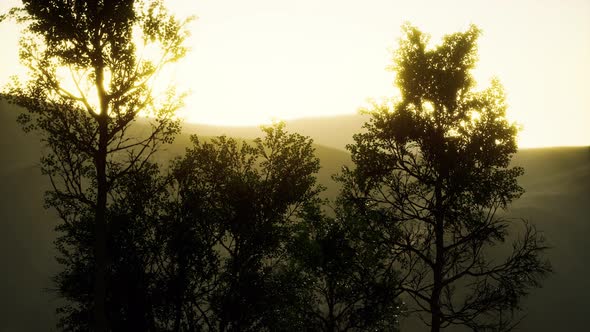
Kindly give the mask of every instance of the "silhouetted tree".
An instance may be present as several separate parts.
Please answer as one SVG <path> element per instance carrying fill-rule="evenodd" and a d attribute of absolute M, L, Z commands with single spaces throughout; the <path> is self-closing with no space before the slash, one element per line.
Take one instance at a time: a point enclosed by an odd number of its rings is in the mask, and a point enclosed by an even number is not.
<path fill-rule="evenodd" d="M 107 276 L 107 316 L 112 331 L 188 331 L 197 330 L 220 331 L 252 330 L 283 331 L 315 330 L 332 331 L 378 329 L 396 330 L 399 311 L 395 290 L 395 278 L 387 252 L 388 248 L 377 241 L 374 231 L 358 220 L 364 216 L 342 207 L 337 219 L 325 217 L 320 210 L 315 174 L 319 166 L 309 139 L 299 135 L 286 133 L 282 125 L 265 128 L 266 137 L 250 144 L 223 137 L 213 139 L 211 143 L 201 143 L 196 137 L 186 155 L 174 162 L 171 176 L 162 176 L 155 164 L 149 163 L 133 168 L 118 180 L 110 192 L 110 202 L 106 215 L 110 228 L 107 244 L 112 257 Z M 60 308 L 60 328 L 69 331 L 91 330 L 93 305 L 91 272 L 94 265 L 92 208 L 77 205 L 66 213 L 68 222 L 59 226 L 60 236 L 56 242 L 64 270 L 55 278 L 59 291 L 69 302 Z M 61 199 L 51 204 L 66 208 Z"/>
<path fill-rule="evenodd" d="M 517 127 L 506 119 L 506 103 L 502 87 L 495 79 L 488 89 L 476 91 L 471 73 L 476 61 L 476 41 L 480 31 L 473 25 L 466 31 L 445 36 L 441 45 L 429 47 L 427 36 L 414 27 L 404 26 L 405 34 L 395 55 L 396 84 L 402 95 L 397 101 L 373 106 L 371 120 L 363 126 L 367 131 L 354 135 L 355 143 L 348 147 L 356 168 L 344 171 L 340 178 L 344 185 L 344 195 L 349 202 L 381 223 L 381 241 L 388 246 L 400 272 L 401 289 L 412 301 L 408 313 L 417 312 L 433 332 L 452 325 L 465 325 L 477 331 L 502 331 L 511 329 L 515 310 L 520 309 L 520 301 L 551 269 L 541 256 L 546 247 L 543 238 L 530 223 L 524 222 L 524 235 L 512 243 L 512 252 L 502 259 L 491 248 L 505 241 L 509 233 L 517 227 L 497 210 L 505 208 L 524 191 L 516 182 L 523 169 L 509 166 L 512 155 L 517 151 Z"/>
<path fill-rule="evenodd" d="M 162 286 L 168 283 L 166 271 L 167 266 L 163 261 L 167 226 L 170 219 L 166 212 L 171 203 L 168 178 L 160 176 L 157 166 L 148 162 L 140 168 L 134 168 L 125 174 L 110 191 L 111 203 L 106 214 L 107 221 L 110 226 L 106 245 L 111 257 L 107 276 L 106 313 L 109 323 L 109 329 L 113 331 L 136 331 L 163 330 L 165 320 L 162 313 L 168 305 L 168 295 Z M 95 264 L 93 226 L 94 209 L 86 206 L 68 213 L 67 221 L 56 227 L 60 234 L 55 243 L 59 253 L 58 260 L 65 268 L 54 278 L 58 291 L 68 301 L 57 310 L 60 315 L 59 326 L 62 331 L 85 331 L 92 330 L 93 317 L 92 312 L 94 306 L 92 270 Z"/>
<path fill-rule="evenodd" d="M 388 258 L 389 248 L 382 245 L 376 232 L 381 230 L 372 226 L 373 221 L 362 214 L 358 214 L 351 206 L 338 206 L 335 218 L 329 217 L 317 210 L 309 210 L 302 223 L 295 229 L 294 238 L 289 247 L 291 262 L 288 273 L 297 276 L 300 283 L 293 282 L 291 287 L 297 287 L 297 293 L 302 299 L 291 309 L 298 311 L 303 325 L 299 330 L 335 332 L 333 331 L 367 331 L 371 330 L 388 331 L 398 330 L 398 322 L 401 311 L 397 290 L 397 282 L 392 260 Z"/>
<path fill-rule="evenodd" d="M 39 1 L 23 0 L 23 7 L 11 10 L 10 16 L 27 25 L 21 43 L 20 56 L 22 63 L 30 69 L 30 79 L 25 85 L 15 82 L 9 90 L 11 101 L 28 109 L 29 113 L 19 118 L 26 130 L 39 130 L 50 152 L 42 159 L 43 172 L 51 178 L 54 190 L 49 193 L 48 205 L 57 209 L 65 223 L 70 223 L 73 218 L 82 218 L 76 210 L 87 211 L 85 207 L 91 206 L 94 213 L 82 217 L 93 219 L 94 290 L 95 330 L 104 331 L 108 329 L 105 312 L 108 266 L 113 259 L 107 251 L 108 229 L 117 226 L 107 225 L 108 196 L 118 180 L 132 169 L 144 164 L 160 144 L 170 142 L 179 129 L 179 123 L 173 119 L 173 112 L 179 108 L 181 101 L 172 90 L 157 96 L 151 87 L 155 76 L 166 65 L 184 56 L 186 49 L 183 45 L 186 35 L 184 24 L 166 12 L 161 1 L 106 0 L 73 1 L 57 0 Z M 139 114 L 150 116 L 151 130 L 130 134 L 131 126 Z M 157 59 L 151 60 L 136 47 L 136 42 L 148 49 L 156 50 Z"/>
<path fill-rule="evenodd" d="M 286 133 L 283 124 L 264 128 L 265 137 L 255 140 L 253 144 L 224 137 L 215 138 L 210 142 L 203 143 L 193 136 L 193 145 L 182 159 L 176 160 L 173 170 L 179 192 L 181 212 L 187 228 L 183 235 L 189 238 L 181 242 L 188 244 L 192 243 L 191 237 L 202 236 L 215 241 L 209 244 L 217 259 L 217 271 L 204 280 L 199 270 L 190 270 L 190 261 L 203 254 L 183 247 L 174 248 L 184 254 L 175 255 L 176 278 L 183 281 L 178 298 L 201 300 L 205 302 L 180 301 L 178 310 L 184 314 L 178 319 L 184 330 L 190 317 L 200 317 L 201 329 L 219 331 L 251 331 L 285 329 L 285 322 L 290 321 L 290 299 L 297 299 L 289 284 L 291 275 L 279 273 L 280 267 L 287 264 L 286 244 L 292 235 L 292 229 L 301 219 L 301 214 L 311 206 L 319 204 L 318 195 L 322 188 L 316 184 L 315 174 L 319 168 L 319 161 L 313 154 L 312 140 L 300 135 Z"/>
<path fill-rule="evenodd" d="M 207 316 L 197 309 L 209 307 L 207 296 L 218 282 L 219 258 L 215 250 L 216 239 L 209 235 L 206 215 L 199 215 L 200 223 L 194 224 L 194 210 L 182 205 L 177 187 L 170 175 L 162 176 L 156 164 L 146 163 L 140 168 L 133 168 L 118 180 L 110 192 L 111 202 L 106 215 L 108 224 L 112 226 L 108 234 L 107 248 L 111 255 L 107 277 L 107 293 L 106 312 L 111 331 L 188 331 L 205 329 Z M 55 279 L 59 291 L 69 302 L 59 308 L 60 317 L 59 328 L 69 331 L 84 331 L 92 328 L 92 311 L 93 305 L 91 272 L 94 265 L 92 209 L 78 210 L 79 217 L 58 226 L 60 234 L 56 242 L 60 254 L 58 259 L 64 268 Z"/>

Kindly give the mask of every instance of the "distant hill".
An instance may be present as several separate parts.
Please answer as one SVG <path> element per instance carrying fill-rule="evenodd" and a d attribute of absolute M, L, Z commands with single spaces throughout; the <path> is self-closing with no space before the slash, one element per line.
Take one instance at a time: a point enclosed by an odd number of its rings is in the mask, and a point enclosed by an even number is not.
<path fill-rule="evenodd" d="M 359 132 L 363 124 L 369 117 L 361 114 L 352 114 L 329 117 L 322 117 L 295 119 L 286 121 L 287 127 L 290 131 L 299 133 L 306 136 L 313 138 L 315 143 L 324 146 L 344 150 L 347 144 L 353 143 L 352 134 Z M 260 136 L 261 132 L 260 128 L 255 126 L 247 127 L 232 127 L 216 126 L 200 124 L 185 123 L 183 127 L 184 131 L 191 134 L 195 133 L 204 136 L 213 136 L 226 135 L 234 137 L 249 138 L 254 138 Z"/>
<path fill-rule="evenodd" d="M 590 310 L 588 303 L 590 296 L 590 207 L 590 147 L 573 147 L 571 148 L 548 148 L 521 150 L 514 159 L 514 163 L 525 167 L 525 173 L 520 182 L 527 191 L 511 208 L 510 214 L 515 217 L 527 218 L 539 227 L 544 233 L 552 249 L 547 253 L 555 272 L 544 284 L 542 289 L 534 291 L 525 302 L 528 306 L 528 317 L 523 322 L 521 331 L 582 331 L 587 329 Z"/>
<path fill-rule="evenodd" d="M 590 297 L 590 242 L 587 238 L 590 234 L 590 147 L 529 149 L 519 151 L 512 163 L 525 167 L 526 173 L 519 181 L 528 192 L 512 206 L 510 216 L 529 219 L 543 231 L 553 248 L 548 255 L 556 272 L 545 283 L 542 289 L 534 291 L 526 301 L 527 316 L 522 325 L 521 331 L 578 331 L 586 328 L 590 310 L 587 301 Z M 54 252 L 52 242 L 55 236 L 53 230 L 58 220 L 53 212 L 43 209 L 43 193 L 48 187 L 48 180 L 41 175 L 37 166 L 42 148 L 37 137 L 32 134 L 24 134 L 15 121 L 19 109 L 0 101 L 0 219 L 2 225 L 0 236 L 0 261 L 3 265 L 0 280 L 0 331 L 48 331 L 55 323 L 54 310 L 59 300 L 47 289 L 51 288 L 51 277 L 59 268 L 53 260 Z M 328 187 L 326 197 L 334 197 L 338 190 L 330 176 L 339 171 L 342 165 L 350 164 L 349 154 L 342 148 L 353 141 L 349 134 L 361 128 L 363 116 L 352 116 L 289 121 L 286 129 L 311 136 L 316 141 L 316 155 L 320 158 L 322 168 L 318 176 L 320 182 Z M 260 134 L 257 128 L 217 127 L 187 124 L 182 135 L 160 154 L 161 161 L 182 154 L 189 142 L 189 134 L 196 133 L 204 136 L 225 135 L 252 139 Z"/>

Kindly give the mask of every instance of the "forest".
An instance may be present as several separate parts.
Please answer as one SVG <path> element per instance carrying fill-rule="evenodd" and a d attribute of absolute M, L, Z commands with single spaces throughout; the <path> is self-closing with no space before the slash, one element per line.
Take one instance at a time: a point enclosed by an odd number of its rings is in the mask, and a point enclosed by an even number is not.
<path fill-rule="evenodd" d="M 151 88 L 158 73 L 186 55 L 186 21 L 175 18 L 160 1 L 53 1 L 50 5 L 28 0 L 5 16 L 27 26 L 20 52 L 21 61 L 30 69 L 30 80 L 13 82 L 2 94 L 5 140 L 26 136 L 29 143 L 2 152 L 15 158 L 2 163 L 4 177 L 23 169 L 17 162 L 34 156 L 45 185 L 33 182 L 28 186 L 46 188 L 42 205 L 48 210 L 35 216 L 35 224 L 54 220 L 53 250 L 38 254 L 56 262 L 48 291 L 57 299 L 55 329 L 66 331 L 456 331 L 510 331 L 518 327 L 526 313 L 525 298 L 539 289 L 554 270 L 550 263 L 551 243 L 530 216 L 515 217 L 509 209 L 525 192 L 519 180 L 527 170 L 514 161 L 531 155 L 517 150 L 518 126 L 507 118 L 506 94 L 500 80 L 492 80 L 485 89 L 476 89 L 472 72 L 477 63 L 478 26 L 446 35 L 438 45 L 431 46 L 428 34 L 409 24 L 402 26 L 403 36 L 393 55 L 391 68 L 400 96 L 364 109 L 363 124 L 351 136 L 345 152 L 316 145 L 310 137 L 291 131 L 284 121 L 262 127 L 258 137 L 187 135 L 175 114 L 183 106 L 183 95 L 172 88 L 158 95 Z M 136 32 L 144 42 L 161 50 L 157 61 L 137 57 Z M 587 151 L 573 151 L 578 178 L 588 179 Z M 58 78 L 63 69 L 70 71 L 73 83 L 68 85 Z M 2 220 L 9 222 L 8 206 L 2 206 Z M 4 124 L 16 117 L 20 130 Z M 334 164 L 331 172 L 321 171 L 327 162 Z M 10 186 L 4 186 L 3 197 L 11 196 Z"/>

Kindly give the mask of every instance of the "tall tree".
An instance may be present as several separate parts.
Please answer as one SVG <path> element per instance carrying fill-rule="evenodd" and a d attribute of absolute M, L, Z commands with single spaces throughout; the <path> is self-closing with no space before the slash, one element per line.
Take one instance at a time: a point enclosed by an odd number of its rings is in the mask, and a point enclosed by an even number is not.
<path fill-rule="evenodd" d="M 148 162 L 140 168 L 134 168 L 120 178 L 109 194 L 110 202 L 106 217 L 110 227 L 106 245 L 110 256 L 109 266 L 106 277 L 107 285 L 106 313 L 111 331 L 167 331 L 166 309 L 170 306 L 169 296 L 163 286 L 168 284 L 165 260 L 165 246 L 170 220 L 167 207 L 171 205 L 168 178 L 161 176 L 157 166 Z M 75 206 L 78 216 L 58 225 L 59 235 L 55 241 L 58 252 L 58 261 L 64 268 L 54 278 L 57 291 L 66 301 L 61 304 L 57 311 L 59 315 L 58 328 L 63 331 L 87 331 L 93 329 L 93 284 L 92 271 L 95 264 L 93 227 L 94 209 L 88 206 Z M 59 201 L 55 201 L 62 208 L 67 208 Z"/>
<path fill-rule="evenodd" d="M 355 143 L 348 147 L 356 168 L 344 171 L 340 178 L 344 185 L 344 195 L 350 203 L 381 221 L 383 243 L 388 245 L 401 273 L 401 289 L 412 301 L 408 312 L 417 312 L 433 332 L 452 325 L 464 325 L 478 331 L 502 331 L 511 329 L 515 311 L 520 308 L 520 301 L 551 269 L 542 257 L 543 251 L 547 248 L 541 235 L 531 223 L 523 222 L 523 235 L 512 243 L 512 251 L 502 259 L 497 256 L 503 251 L 491 248 L 506 241 L 510 231 L 516 231 L 517 225 L 500 212 L 524 192 L 516 180 L 523 172 L 522 168 L 510 166 L 511 157 L 517 150 L 517 127 L 507 120 L 505 95 L 499 82 L 494 80 L 489 88 L 478 91 L 471 73 L 477 60 L 476 41 L 481 31 L 473 25 L 466 31 L 445 36 L 441 44 L 431 48 L 427 36 L 414 27 L 405 25 L 403 38 L 395 55 L 393 68 L 396 72 L 396 84 L 402 96 L 392 103 L 376 104 L 371 111 L 372 117 L 364 126 L 365 132 L 354 135 Z"/>
<path fill-rule="evenodd" d="M 94 213 L 94 301 L 95 330 L 104 331 L 108 329 L 105 313 L 106 276 L 110 258 L 107 249 L 108 225 L 105 217 L 109 200 L 108 196 L 115 183 L 130 170 L 146 162 L 158 146 L 171 141 L 179 129 L 179 124 L 173 117 L 173 112 L 181 106 L 181 101 L 172 89 L 165 93 L 155 93 L 152 84 L 162 68 L 185 55 L 186 21 L 179 21 L 167 12 L 161 1 L 107 0 L 53 0 L 43 1 L 23 0 L 23 7 L 10 10 L 10 16 L 26 25 L 20 51 L 21 62 L 30 69 L 30 80 L 24 84 L 16 81 L 8 91 L 11 101 L 28 109 L 29 113 L 19 118 L 26 130 L 39 130 L 50 151 L 42 161 L 43 170 L 52 180 L 53 190 L 49 195 L 48 203 L 57 209 L 65 223 L 77 217 L 75 206 L 80 205 L 92 206 Z M 130 133 L 130 128 L 140 114 L 150 116 L 151 131 Z M 154 49 L 155 59 L 151 59 L 143 50 Z"/>
<path fill-rule="evenodd" d="M 264 128 L 265 136 L 250 143 L 219 136 L 210 142 L 202 142 L 193 136 L 193 144 L 184 157 L 176 161 L 173 171 L 177 184 L 182 218 L 186 226 L 184 243 L 203 242 L 197 238 L 203 236 L 212 241 L 209 250 L 215 250 L 217 270 L 205 277 L 201 271 L 192 269 L 190 262 L 199 260 L 204 251 L 195 251 L 185 246 L 171 248 L 171 253 L 177 251 L 185 254 L 179 255 L 171 254 L 176 275 L 169 280 L 182 280 L 183 289 L 177 290 L 178 298 L 207 300 L 203 303 L 187 300 L 179 302 L 178 313 L 189 313 L 182 317 L 182 326 L 190 326 L 187 322 L 198 316 L 200 328 L 211 331 L 261 331 L 290 329 L 288 324 L 300 323 L 289 316 L 290 299 L 297 298 L 290 286 L 290 275 L 279 273 L 280 267 L 286 265 L 288 257 L 286 245 L 292 235 L 293 226 L 300 222 L 304 212 L 319 203 L 318 193 L 323 189 L 316 182 L 316 174 L 319 168 L 319 161 L 314 155 L 314 148 L 310 139 L 301 135 L 288 133 L 282 124 Z"/>

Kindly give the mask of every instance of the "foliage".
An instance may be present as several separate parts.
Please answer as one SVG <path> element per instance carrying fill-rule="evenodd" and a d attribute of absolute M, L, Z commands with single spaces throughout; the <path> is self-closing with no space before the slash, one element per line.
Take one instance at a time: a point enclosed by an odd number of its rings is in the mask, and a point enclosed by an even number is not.
<path fill-rule="evenodd" d="M 51 179 L 53 190 L 48 193 L 47 205 L 57 209 L 65 224 L 83 220 L 93 220 L 94 230 L 90 236 L 94 242 L 92 254 L 96 256 L 95 266 L 87 272 L 94 271 L 94 287 L 95 329 L 101 331 L 107 330 L 106 303 L 108 264 L 117 258 L 107 251 L 108 231 L 117 225 L 107 225 L 107 210 L 112 201 L 109 197 L 121 178 L 147 164 L 149 158 L 160 145 L 171 142 L 179 129 L 179 123 L 172 115 L 183 103 L 173 89 L 161 94 L 154 93 L 153 85 L 155 78 L 162 68 L 184 56 L 187 49 L 183 44 L 187 34 L 185 25 L 188 21 L 181 22 L 167 12 L 160 1 L 68 1 L 59 0 L 43 1 L 23 0 L 23 7 L 12 9 L 8 15 L 25 25 L 19 53 L 21 61 L 30 70 L 28 82 L 23 83 L 16 79 L 8 90 L 9 100 L 30 110 L 19 119 L 26 131 L 33 130 L 40 132 L 49 152 L 42 158 L 42 169 Z M 139 115 L 150 116 L 151 131 L 145 133 L 131 133 L 133 125 Z M 142 43 L 145 49 L 157 49 L 157 60 L 149 60 L 136 45 Z M 82 215 L 80 211 L 91 214 Z"/>
<path fill-rule="evenodd" d="M 524 170 L 509 165 L 511 157 L 517 150 L 516 138 L 517 127 L 506 119 L 507 108 L 502 87 L 496 80 L 486 90 L 476 91 L 471 71 L 476 63 L 476 41 L 480 31 L 472 25 L 467 31 L 445 36 L 440 46 L 428 47 L 428 37 L 414 27 L 404 26 L 405 35 L 395 56 L 396 83 L 402 97 L 392 104 L 373 105 L 371 120 L 364 125 L 365 131 L 354 136 L 355 143 L 349 146 L 356 169 L 346 169 L 340 177 L 344 199 L 369 217 L 379 221 L 381 242 L 390 247 L 391 259 L 396 261 L 400 271 L 401 289 L 412 302 L 409 313 L 416 312 L 434 332 L 451 325 L 464 325 L 476 330 L 509 330 L 516 310 L 520 309 L 521 299 L 551 270 L 541 256 L 546 247 L 543 238 L 530 223 L 524 222 L 524 235 L 512 244 L 512 252 L 501 261 L 497 259 L 498 250 L 492 250 L 496 245 L 504 243 L 516 225 L 497 211 L 504 209 L 524 192 L 516 180 Z"/>
<path fill-rule="evenodd" d="M 160 1 L 24 1 L 22 8 L 12 9 L 9 16 L 26 25 L 20 52 L 21 61 L 30 69 L 30 80 L 23 84 L 17 78 L 7 91 L 11 101 L 28 109 L 19 119 L 25 131 L 38 131 L 48 150 L 41 160 L 41 169 L 50 179 L 54 189 L 46 194 L 46 207 L 54 208 L 62 219 L 56 244 L 64 270 L 55 277 L 58 294 L 68 301 L 58 310 L 63 331 L 150 331 L 183 331 L 396 330 L 401 313 L 417 313 L 434 332 L 452 325 L 464 325 L 475 330 L 511 330 L 523 297 L 552 269 L 542 258 L 544 239 L 531 223 L 523 222 L 523 235 L 512 243 L 512 251 L 501 261 L 494 259 L 516 226 L 500 212 L 524 192 L 516 180 L 524 171 L 509 164 L 516 149 L 517 127 L 506 120 L 506 103 L 502 86 L 495 80 L 488 89 L 477 91 L 470 72 L 475 65 L 478 28 L 471 26 L 467 31 L 446 36 L 441 45 L 430 49 L 427 36 L 408 25 L 393 65 L 401 98 L 392 104 L 374 105 L 371 118 L 349 147 L 356 169 L 345 169 L 337 179 L 344 185 L 333 218 L 326 215 L 318 195 L 324 189 L 315 182 L 319 165 L 310 138 L 285 132 L 284 123 L 264 128 L 265 137 L 250 143 L 222 137 L 203 143 L 195 136 L 185 155 L 175 160 L 167 177 L 149 160 L 161 144 L 170 143 L 181 127 L 173 115 L 183 100 L 173 89 L 158 95 L 152 87 L 161 68 L 185 56 L 186 23 L 169 14 Z M 146 132 L 135 130 L 133 124 L 144 114 L 151 128 Z M 137 46 L 142 44 L 147 49 L 158 48 L 156 61 L 145 58 Z M 407 311 L 400 305 L 400 293 L 411 303 Z"/>
<path fill-rule="evenodd" d="M 299 296 L 288 285 L 296 282 L 297 276 L 283 273 L 277 267 L 287 263 L 286 245 L 292 229 L 304 210 L 319 203 L 317 195 L 321 189 L 314 181 L 320 163 L 313 155 L 311 140 L 296 134 L 288 134 L 282 125 L 265 128 L 266 137 L 251 144 L 221 137 L 204 144 L 193 136 L 193 145 L 182 158 L 175 160 L 169 177 L 162 177 L 157 167 L 149 163 L 126 174 L 113 189 L 107 217 L 110 226 L 108 249 L 113 254 L 108 276 L 107 311 L 111 330 L 159 330 L 168 331 L 201 330 L 220 331 L 282 329 L 296 321 L 288 314 L 293 302 Z M 65 330 L 86 330 L 91 327 L 92 281 L 87 275 L 94 263 L 92 252 L 92 209 L 78 210 L 79 216 L 59 227 L 61 235 L 57 242 L 61 254 L 60 262 L 67 268 L 56 277 L 59 290 L 70 302 L 61 309 L 62 316 L 61 327 Z"/>
<path fill-rule="evenodd" d="M 397 292 L 398 286 L 392 262 L 388 256 L 388 248 L 377 242 L 371 220 L 347 206 L 339 206 L 336 212 L 336 217 L 329 217 L 318 211 L 311 211 L 297 229 L 290 245 L 291 258 L 290 273 L 301 276 L 302 284 L 297 292 L 308 300 L 304 306 L 296 306 L 296 310 L 301 311 L 306 330 L 321 331 L 357 331 L 380 330 L 394 331 L 398 329 L 398 323 L 401 310 Z"/>
<path fill-rule="evenodd" d="M 205 233 L 205 237 L 214 241 L 211 248 L 219 259 L 215 276 L 205 292 L 189 287 L 184 290 L 188 297 L 205 297 L 208 303 L 202 306 L 185 301 L 182 310 L 202 317 L 208 330 L 230 331 L 245 330 L 261 330 L 277 323 L 283 316 L 275 310 L 287 304 L 288 294 L 283 293 L 289 290 L 282 279 L 289 277 L 275 274 L 276 267 L 285 264 L 286 256 L 285 244 L 291 235 L 291 230 L 307 206 L 318 204 L 317 194 L 322 190 L 316 183 L 315 174 L 319 168 L 319 160 L 313 156 L 312 141 L 298 134 L 287 134 L 283 124 L 264 128 L 265 137 L 250 144 L 223 137 L 215 138 L 209 143 L 202 143 L 193 136 L 193 147 L 189 149 L 184 157 L 176 161 L 173 170 L 177 185 L 183 214 L 191 223 L 189 227 L 195 227 Z M 199 277 L 198 273 L 186 274 L 187 286 L 197 285 L 192 280 Z M 192 259 L 196 252 L 191 255 L 181 255 L 185 259 Z M 190 234 L 200 234 L 196 231 Z"/>
<path fill-rule="evenodd" d="M 251 144 L 222 137 L 204 143 L 193 137 L 193 145 L 182 158 L 175 161 L 173 168 L 180 213 L 188 228 L 184 230 L 186 249 L 175 248 L 183 255 L 173 254 L 179 275 L 169 280 L 185 280 L 179 288 L 185 301 L 177 309 L 183 312 L 180 324 L 184 329 L 197 326 L 201 329 L 213 331 L 262 330 L 274 331 L 324 330 L 331 331 L 378 329 L 396 330 L 399 311 L 395 290 L 395 277 L 383 246 L 373 245 L 374 233 L 355 218 L 362 217 L 342 207 L 336 219 L 325 216 L 318 195 L 322 188 L 316 184 L 315 174 L 319 168 L 319 160 L 313 156 L 312 141 L 297 134 L 287 134 L 283 124 L 264 128 L 265 136 Z M 204 252 L 209 252 L 216 258 L 212 272 L 206 279 L 199 270 L 185 271 L 192 266 L 181 260 L 195 261 Z M 210 240 L 209 248 L 186 253 L 198 235 Z M 198 303 L 187 299 L 200 299 Z"/>
<path fill-rule="evenodd" d="M 160 175 L 157 166 L 151 163 L 139 168 L 135 168 L 124 176 L 111 191 L 112 203 L 107 214 L 109 225 L 108 249 L 111 254 L 109 265 L 107 297 L 107 315 L 111 331 L 142 331 L 153 330 L 158 325 L 160 308 L 164 306 L 166 295 L 162 291 L 161 284 L 165 282 L 165 267 L 161 261 L 164 244 L 163 239 L 167 216 L 163 207 L 170 205 L 167 188 L 168 180 Z M 82 331 L 92 329 L 93 291 L 92 269 L 95 263 L 93 252 L 93 210 L 88 207 L 77 211 L 79 215 L 57 226 L 60 235 L 56 241 L 56 245 L 59 252 L 58 261 L 65 268 L 54 279 L 60 293 L 68 302 L 58 310 L 61 316 L 59 327 L 66 331 Z"/>

